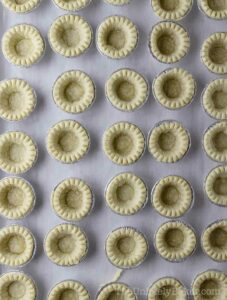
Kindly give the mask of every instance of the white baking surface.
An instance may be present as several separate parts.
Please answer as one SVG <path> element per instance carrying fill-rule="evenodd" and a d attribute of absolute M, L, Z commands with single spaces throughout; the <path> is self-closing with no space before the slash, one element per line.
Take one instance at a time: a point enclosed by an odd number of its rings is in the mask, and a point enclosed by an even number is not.
<path fill-rule="evenodd" d="M 165 261 L 155 253 L 153 245 L 153 236 L 159 225 L 167 220 L 156 213 L 150 206 L 150 201 L 143 211 L 134 216 L 126 217 L 115 215 L 106 207 L 103 195 L 106 183 L 119 172 L 132 171 L 143 178 L 149 187 L 149 192 L 157 180 L 164 176 L 171 174 L 181 175 L 190 181 L 195 191 L 195 204 L 191 212 L 182 219 L 194 226 L 199 238 L 204 228 L 210 223 L 218 219 L 226 217 L 227 209 L 216 206 L 209 202 L 203 191 L 203 179 L 217 163 L 211 161 L 202 150 L 201 140 L 204 130 L 215 121 L 205 114 L 201 107 L 200 95 L 206 84 L 218 77 L 207 70 L 200 61 L 200 50 L 203 40 L 216 31 L 225 31 L 227 21 L 216 21 L 206 18 L 198 9 L 195 2 L 192 12 L 181 22 L 189 32 L 191 37 L 191 52 L 178 64 L 173 65 L 184 67 L 194 75 L 198 84 L 198 89 L 194 102 L 188 107 L 178 111 L 169 111 L 159 105 L 151 94 L 147 103 L 138 111 L 131 113 L 120 112 L 111 106 L 105 98 L 104 85 L 106 80 L 112 72 L 122 67 L 133 68 L 146 76 L 150 83 L 157 74 L 169 66 L 158 62 L 150 55 L 148 47 L 148 35 L 153 25 L 160 20 L 153 14 L 149 0 L 133 0 L 130 5 L 119 7 L 109 5 L 100 0 L 93 0 L 92 4 L 80 13 L 90 22 L 95 32 L 96 28 L 104 18 L 112 14 L 118 14 L 128 16 L 138 25 L 140 38 L 138 47 L 135 52 L 126 59 L 115 61 L 103 56 L 97 51 L 94 43 L 86 54 L 74 59 L 67 59 L 52 52 L 48 43 L 45 55 L 40 63 L 28 69 L 15 67 L 6 62 L 1 52 L 0 65 L 0 79 L 17 77 L 28 80 L 38 93 L 38 104 L 34 113 L 26 120 L 19 122 L 0 121 L 0 133 L 10 130 L 23 130 L 32 136 L 38 143 L 39 156 L 37 164 L 24 177 L 33 185 L 37 195 L 37 203 L 34 210 L 25 220 L 18 222 L 31 229 L 37 239 L 37 252 L 33 261 L 22 269 L 32 276 L 38 285 L 38 300 L 45 300 L 51 287 L 60 281 L 68 279 L 78 280 L 85 284 L 93 299 L 101 285 L 112 280 L 116 270 L 108 261 L 104 252 L 105 238 L 110 231 L 120 226 L 131 225 L 139 229 L 147 236 L 150 246 L 149 256 L 139 268 L 126 271 L 121 280 L 139 290 L 138 299 L 145 299 L 146 290 L 152 282 L 165 275 L 175 276 L 184 282 L 188 289 L 196 274 L 209 268 L 213 268 L 226 271 L 226 264 L 215 263 L 203 254 L 198 239 L 198 249 L 194 255 L 183 263 L 170 263 Z M 47 232 L 56 225 L 62 222 L 53 212 L 50 206 L 50 193 L 61 180 L 71 176 L 81 178 L 88 182 L 94 191 L 96 198 L 95 208 L 90 216 L 78 224 L 86 231 L 90 244 L 89 253 L 85 261 L 77 266 L 67 268 L 54 265 L 45 255 L 43 249 L 43 241 Z M 175 119 L 181 121 L 190 131 L 192 138 L 192 147 L 188 155 L 182 161 L 175 164 L 159 164 L 146 152 L 143 158 L 133 166 L 123 167 L 115 165 L 107 159 L 102 150 L 102 136 L 105 129 L 113 123 L 119 121 L 130 121 L 138 125 L 146 135 L 155 123 L 167 119 Z M 71 118 L 80 122 L 89 130 L 91 138 L 91 148 L 89 154 L 81 162 L 71 165 L 64 165 L 52 159 L 46 151 L 45 140 L 48 129 L 58 121 Z M 80 69 L 91 75 L 97 87 L 97 100 L 90 110 L 79 115 L 72 115 L 62 112 L 53 102 L 51 94 L 53 83 L 61 73 L 71 69 Z M 0 32 L 1 36 L 6 29 L 17 23 L 30 23 L 38 26 L 47 42 L 47 32 L 53 20 L 66 12 L 60 10 L 49 0 L 43 0 L 40 7 L 33 12 L 25 15 L 17 15 L 0 7 Z M 16 223 L 0 218 L 0 226 Z M 1 267 L 2 273 L 10 269 Z M 1 171 L 1 177 L 7 176 Z"/>

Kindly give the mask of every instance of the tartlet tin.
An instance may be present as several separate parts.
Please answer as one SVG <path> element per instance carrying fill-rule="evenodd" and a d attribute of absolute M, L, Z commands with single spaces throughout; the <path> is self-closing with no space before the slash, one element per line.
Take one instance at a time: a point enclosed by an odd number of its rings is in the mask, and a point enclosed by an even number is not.
<path fill-rule="evenodd" d="M 116 282 L 110 282 L 106 284 L 101 287 L 97 293 L 95 297 L 95 300 L 97 300 L 101 292 L 107 287 L 112 284 L 116 284 Z M 138 298 L 136 294 L 129 285 L 126 284 L 122 282 L 117 282 L 117 284 L 122 284 L 128 288 L 133 291 L 134 295 L 136 300 L 138 300 Z"/>

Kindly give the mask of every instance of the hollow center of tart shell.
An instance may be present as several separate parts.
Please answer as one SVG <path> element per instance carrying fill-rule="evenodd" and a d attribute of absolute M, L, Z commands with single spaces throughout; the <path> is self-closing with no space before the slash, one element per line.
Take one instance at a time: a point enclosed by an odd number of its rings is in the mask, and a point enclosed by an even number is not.
<path fill-rule="evenodd" d="M 180 248 L 182 245 L 184 241 L 184 236 L 183 232 L 179 229 L 177 228 L 173 228 L 175 229 L 170 229 L 166 232 L 165 237 L 165 241 L 167 245 L 171 248 Z"/>
<path fill-rule="evenodd" d="M 215 179 L 213 187 L 216 194 L 220 195 L 225 196 L 227 195 L 227 176 L 225 177 L 219 177 Z"/>
<path fill-rule="evenodd" d="M 32 42 L 29 38 L 23 38 L 21 39 L 15 43 L 15 52 L 16 52 L 18 56 L 23 57 L 25 57 L 31 54 L 32 51 L 33 53 L 34 46 Z"/>
<path fill-rule="evenodd" d="M 17 255 L 18 255 L 22 254 L 25 250 L 26 246 L 25 241 L 23 237 L 19 235 L 13 235 L 9 237 L 7 244 L 7 248 L 8 248 L 10 253 Z"/>
<path fill-rule="evenodd" d="M 222 248 L 220 249 L 227 250 L 227 228 L 217 228 L 211 232 L 210 237 L 210 242 L 213 247 Z"/>
<path fill-rule="evenodd" d="M 79 300 L 79 299 L 78 295 L 76 291 L 72 289 L 65 289 L 60 295 L 59 300 Z"/>
<path fill-rule="evenodd" d="M 134 191 L 133 187 L 129 184 L 127 183 L 126 183 L 122 184 L 123 185 L 117 187 L 116 192 L 117 198 L 119 202 L 125 203 L 129 202 L 133 199 L 134 195 Z"/>
<path fill-rule="evenodd" d="M 222 131 L 218 133 L 213 137 L 213 142 L 216 149 L 220 152 L 226 151 L 227 149 L 227 134 Z"/>
<path fill-rule="evenodd" d="M 58 247 L 60 251 L 61 252 L 67 254 L 72 253 L 75 247 L 74 242 L 74 240 L 70 234 L 66 235 L 65 235 L 59 238 L 58 243 Z"/>
<path fill-rule="evenodd" d="M 5 152 L 4 154 L 10 162 L 14 163 L 18 163 L 23 162 L 26 157 L 26 149 L 23 144 L 20 144 L 12 142 L 11 143 L 7 143 L 4 148 Z"/>
<path fill-rule="evenodd" d="M 14 0 L 16 4 L 21 5 L 25 4 L 25 3 L 29 1 L 27 0 Z"/>
<path fill-rule="evenodd" d="M 174 53 L 176 49 L 176 42 L 174 37 L 173 34 L 166 32 L 160 35 L 157 41 L 157 46 L 161 54 L 166 55 L 170 55 Z"/>
<path fill-rule="evenodd" d="M 10 93 L 7 98 L 3 99 L 1 107 L 2 106 L 4 105 L 5 109 L 6 109 L 12 112 L 15 112 L 23 110 L 25 104 L 23 100 L 22 102 L 23 94 L 20 92 L 15 91 L 15 92 Z"/>
<path fill-rule="evenodd" d="M 118 28 L 117 28 L 110 30 L 107 35 L 106 41 L 107 45 L 115 49 L 116 50 L 120 50 L 124 47 L 126 42 L 126 38 L 125 34 L 123 30 Z"/>
<path fill-rule="evenodd" d="M 207 0 L 207 5 L 208 3 L 209 8 L 215 11 L 219 11 L 226 10 L 227 8 L 227 1 L 225 0 Z"/>
<path fill-rule="evenodd" d="M 176 187 L 173 185 L 168 185 L 164 187 L 161 194 L 161 199 L 164 204 L 168 206 L 175 206 L 178 202 L 180 198 L 180 194 Z"/>
<path fill-rule="evenodd" d="M 174 134 L 170 131 L 166 132 L 161 133 L 158 139 L 158 143 L 160 148 L 162 149 L 160 150 L 167 151 L 171 151 L 175 146 L 176 142 L 176 138 Z"/>
<path fill-rule="evenodd" d="M 215 91 L 212 96 L 212 100 L 215 108 L 219 110 L 223 110 L 227 108 L 227 93 L 223 91 Z"/>
<path fill-rule="evenodd" d="M 163 85 L 163 90 L 166 96 L 171 99 L 174 99 L 179 97 L 181 93 L 182 87 L 181 89 L 181 84 L 178 79 L 174 78 L 170 78 L 166 80 Z"/>
<path fill-rule="evenodd" d="M 127 134 L 123 133 L 121 133 L 114 138 L 113 143 L 113 147 L 116 152 L 120 155 L 122 156 L 126 156 L 132 151 L 133 147 L 133 141 L 131 137 Z"/>
<path fill-rule="evenodd" d="M 116 93 L 119 99 L 127 102 L 132 100 L 135 96 L 135 86 L 133 84 L 126 80 L 122 80 L 117 86 L 116 89 Z"/>
<path fill-rule="evenodd" d="M 67 207 L 73 209 L 79 209 L 82 205 L 82 192 L 77 189 L 70 189 L 66 191 L 63 198 L 64 198 L 64 201 Z"/>
<path fill-rule="evenodd" d="M 217 42 L 211 46 L 209 53 L 209 56 L 212 62 L 219 65 L 226 64 L 227 62 L 227 45 L 220 41 L 221 42 Z"/>
<path fill-rule="evenodd" d="M 160 7 L 164 10 L 167 11 L 171 11 L 169 12 L 176 10 L 179 6 L 179 0 L 172 0 L 174 1 L 166 0 L 160 0 L 159 3 L 160 3 Z"/>
<path fill-rule="evenodd" d="M 125 237 L 120 238 L 117 242 L 117 247 L 120 253 L 122 253 L 124 255 L 128 255 L 132 253 L 134 251 L 136 244 L 135 240 L 131 237 L 127 236 Z"/>
<path fill-rule="evenodd" d="M 20 188 L 16 187 L 10 187 L 6 192 L 4 197 L 6 204 L 9 209 L 17 208 L 22 206 L 24 201 L 24 194 L 22 190 Z"/>
<path fill-rule="evenodd" d="M 26 288 L 24 284 L 18 281 L 15 281 L 11 283 L 10 284 L 8 287 L 8 295 L 13 299 L 20 299 L 24 297 L 26 293 Z"/>
<path fill-rule="evenodd" d="M 71 152 L 75 150 L 77 148 L 78 144 L 78 139 L 73 132 L 71 132 L 65 131 L 67 132 L 62 132 L 59 137 L 58 143 L 60 147 L 60 149 L 64 152 Z"/>
<path fill-rule="evenodd" d="M 67 101 L 71 103 L 80 101 L 83 96 L 85 92 L 83 88 L 78 82 L 74 81 L 72 81 L 65 87 L 64 94 Z"/>
<path fill-rule="evenodd" d="M 74 47 L 78 46 L 78 45 L 80 41 L 80 34 L 77 28 L 71 27 L 70 27 L 63 30 L 61 35 L 63 43 L 68 47 Z"/>
<path fill-rule="evenodd" d="M 220 296 L 220 287 L 218 282 L 214 279 L 207 279 L 201 284 L 200 289 L 200 294 L 202 297 L 202 299 L 217 299 L 218 295 Z"/>
<path fill-rule="evenodd" d="M 106 300 L 124 300 L 126 299 L 124 295 L 121 291 L 112 291 L 114 292 L 109 292 L 111 293 L 107 296 Z"/>
<path fill-rule="evenodd" d="M 157 296 L 157 300 L 176 300 L 177 290 L 175 287 L 170 285 L 168 285 L 161 287 L 158 291 Z"/>

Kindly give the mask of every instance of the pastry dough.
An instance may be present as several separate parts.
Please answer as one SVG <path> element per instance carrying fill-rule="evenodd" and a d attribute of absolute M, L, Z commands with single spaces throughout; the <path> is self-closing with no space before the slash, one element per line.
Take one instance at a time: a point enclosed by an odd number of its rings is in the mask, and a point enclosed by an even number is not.
<path fill-rule="evenodd" d="M 126 300 L 137 300 L 136 294 L 134 292 L 128 285 L 121 283 L 112 282 L 104 286 L 100 289 L 96 298 L 96 300 L 108 300 L 112 299 L 121 300 L 119 299 Z"/>
<path fill-rule="evenodd" d="M 145 139 L 143 134 L 141 130 L 135 125 L 131 123 L 125 122 L 120 122 L 114 124 L 109 128 L 105 131 L 103 138 L 103 148 L 105 153 L 110 160 L 117 164 L 122 165 L 127 165 L 132 164 L 139 160 L 143 154 L 145 149 Z"/>
<path fill-rule="evenodd" d="M 163 277 L 152 284 L 148 291 L 148 300 L 157 300 L 162 299 L 171 300 L 188 300 L 188 297 L 187 292 L 185 287 L 180 281 L 175 278 L 171 277 Z"/>
<path fill-rule="evenodd" d="M 147 201 L 148 195 L 147 188 L 143 180 L 132 173 L 120 173 L 111 180 L 106 189 L 105 194 L 105 198 L 107 203 L 111 210 L 121 215 L 132 215 L 136 213 L 144 207 Z"/>
<path fill-rule="evenodd" d="M 35 249 L 35 241 L 33 236 L 31 232 L 25 227 L 18 225 L 13 225 L 9 226 L 0 228 L 0 263 L 11 267 L 22 266 L 28 263 L 32 259 Z"/>
<path fill-rule="evenodd" d="M 223 121 L 215 124 L 210 127 L 205 133 L 203 141 L 205 151 L 208 156 L 212 159 L 218 162 L 227 162 L 227 122 Z"/>
<path fill-rule="evenodd" d="M 138 41 L 138 31 L 136 26 L 131 20 L 126 17 L 122 16 L 110 16 L 103 21 L 100 25 L 97 32 L 97 46 L 101 53 L 113 59 L 118 59 L 123 58 L 131 54 L 137 45 Z"/>
<path fill-rule="evenodd" d="M 153 206 L 158 213 L 165 217 L 172 218 L 182 217 L 190 208 L 193 202 L 193 193 L 192 189 L 190 185 L 183 177 L 177 176 L 168 176 L 158 181 L 154 187 L 152 194 L 152 202 Z"/>
<path fill-rule="evenodd" d="M 85 156 L 89 149 L 90 143 L 90 138 L 85 128 L 79 123 L 75 121 L 71 120 L 63 120 L 54 125 L 49 131 L 47 138 L 47 149 L 50 155 L 54 157 L 55 159 L 68 164 L 77 162 Z"/>
<path fill-rule="evenodd" d="M 54 300 L 58 299 L 67 300 L 77 300 L 75 299 L 82 300 L 90 300 L 89 294 L 87 290 L 80 282 L 72 280 L 66 280 L 68 281 L 63 281 L 54 286 L 52 290 L 50 292 L 48 296 L 48 300 Z"/>
<path fill-rule="evenodd" d="M 157 124 L 151 132 L 148 139 L 148 149 L 151 154 L 157 161 L 167 163 L 174 163 L 178 161 L 183 158 L 188 151 L 190 147 L 190 137 L 189 133 L 181 124 L 176 121 L 164 121 Z"/>
<path fill-rule="evenodd" d="M 205 180 L 205 190 L 208 197 L 210 201 L 212 201 L 214 204 L 223 206 L 227 206 L 227 166 L 220 166 L 215 168 L 210 172 Z"/>
<path fill-rule="evenodd" d="M 160 104 L 169 109 L 173 109 L 173 110 L 182 108 L 191 103 L 195 95 L 196 89 L 196 83 L 192 75 L 185 70 L 181 68 L 171 68 L 173 69 L 168 69 L 161 73 L 154 79 L 153 84 L 153 92 L 156 99 Z"/>
<path fill-rule="evenodd" d="M 18 0 L 3 0 L 1 1 L 4 6 L 10 10 L 16 13 L 28 13 L 32 11 L 40 5 L 41 0 Z"/>
<path fill-rule="evenodd" d="M 35 202 L 35 195 L 34 191 L 32 187 L 28 182 L 21 178 L 15 177 L 6 177 L 0 180 L 0 215 L 9 219 L 13 219 L 14 220 L 23 218 L 29 214 L 32 210 L 34 206 Z"/>
<path fill-rule="evenodd" d="M 212 117 L 221 120 L 223 120 L 227 119 L 227 79 L 222 78 L 224 79 L 217 79 L 211 82 L 205 89 L 202 96 L 203 106 L 205 111 Z"/>
<path fill-rule="evenodd" d="M 60 8 L 64 10 L 71 11 L 77 11 L 82 9 L 88 6 L 91 2 L 91 0 L 69 0 L 71 1 L 65 0 L 53 0 L 56 5 Z"/>
<path fill-rule="evenodd" d="M 36 105 L 36 94 L 32 87 L 24 80 L 20 79 L 10 79 L 8 80 L 4 80 L 0 82 L 0 116 L 4 119 L 11 121 L 19 121 L 24 119 L 29 116 L 34 109 Z"/>
<path fill-rule="evenodd" d="M 71 266 L 79 264 L 85 257 L 88 251 L 88 241 L 86 236 L 84 232 L 78 227 L 74 225 L 70 224 L 60 224 L 52 229 L 48 234 L 45 239 L 44 245 L 46 254 L 51 261 L 56 264 L 62 266 Z"/>
<path fill-rule="evenodd" d="M 81 71 L 77 70 L 71 70 L 73 71 L 68 71 L 62 74 L 56 81 L 53 88 L 53 98 L 57 106 L 59 106 L 63 111 L 74 114 L 81 113 L 88 109 L 93 103 L 95 99 L 95 86 L 91 78 L 85 73 Z"/>
<path fill-rule="evenodd" d="M 113 5 L 119 6 L 128 4 L 132 1 L 130 0 L 103 0 L 106 2 Z"/>
<path fill-rule="evenodd" d="M 205 66 L 212 72 L 218 74 L 226 74 L 227 72 L 227 57 L 226 53 L 227 43 L 227 33 L 223 32 L 218 32 L 209 36 L 204 42 L 202 46 L 201 53 L 201 58 Z"/>
<path fill-rule="evenodd" d="M 92 208 L 93 204 L 93 195 L 91 190 L 89 186 L 85 182 L 80 179 L 73 178 L 69 178 L 64 180 L 59 184 L 56 187 L 52 193 L 51 198 L 51 203 L 53 209 L 59 217 L 67 221 L 79 221 L 85 218 L 90 212 Z"/>
<path fill-rule="evenodd" d="M 216 300 L 225 300 L 226 298 L 227 282 L 227 278 L 225 274 L 219 271 L 212 270 L 208 270 L 204 272 L 197 275 L 192 285 L 192 292 L 194 300 L 205 300 L 209 298 L 209 299 Z"/>
<path fill-rule="evenodd" d="M 21 272 L 16 271 L 14 272 L 8 272 L 0 276 L 0 299 L 3 300 L 35 300 L 37 295 L 37 289 L 35 284 L 32 278 L 25 274 Z"/>
<path fill-rule="evenodd" d="M 204 252 L 211 258 L 216 261 L 220 262 L 227 261 L 227 220 L 222 220 L 214 223 L 208 226 L 204 232 L 201 239 Z"/>
<path fill-rule="evenodd" d="M 188 34 L 186 30 L 182 26 L 178 24 L 173 22 L 165 21 L 166 22 L 161 22 L 155 25 L 151 31 L 149 44 L 151 53 L 158 61 L 169 64 L 178 62 L 188 53 L 190 45 L 190 39 Z"/>
<path fill-rule="evenodd" d="M 20 24 L 10 28 L 9 30 L 4 33 L 2 40 L 2 51 L 5 58 L 11 63 L 18 66 L 25 67 L 29 67 L 36 63 L 40 60 L 44 53 L 45 49 L 45 45 L 44 40 L 41 35 L 37 28 L 32 25 L 26 24 Z"/>
<path fill-rule="evenodd" d="M 48 36 L 49 36 L 49 42 L 52 49 L 57 53 L 66 57 L 76 57 L 82 54 L 87 51 L 90 46 L 92 42 L 93 36 L 92 28 L 84 18 L 78 15 L 73 15 L 64 15 L 57 18 L 53 23 L 50 28 Z"/>
<path fill-rule="evenodd" d="M 194 0 L 179 0 L 181 1 L 175 0 L 151 0 L 151 4 L 154 11 L 157 16 L 164 20 L 180 20 L 184 18 L 190 11 L 192 7 L 193 1 Z"/>
<path fill-rule="evenodd" d="M 161 225 L 157 231 L 155 237 L 155 246 L 158 252 L 161 257 L 168 261 L 175 262 L 183 261 L 184 260 L 191 255 L 192 255 L 195 250 L 196 246 L 196 236 L 192 228 L 188 225 L 180 221 L 170 221 L 172 222 L 167 222 Z"/>
<path fill-rule="evenodd" d="M 10 131 L 0 135 L 0 169 L 8 173 L 17 174 L 24 173 L 33 167 L 32 166 L 36 163 L 38 153 L 36 143 L 32 139 L 32 138 L 23 132 L 15 131 Z"/>
<path fill-rule="evenodd" d="M 148 245 L 147 241 L 145 237 L 142 233 L 131 227 L 121 227 L 116 229 L 109 234 L 106 240 L 105 248 L 107 257 L 112 264 L 117 267 L 122 269 L 133 268 L 138 266 L 144 261 L 146 256 L 148 252 Z"/>
<path fill-rule="evenodd" d="M 147 101 L 149 93 L 149 89 L 148 84 L 144 77 L 140 74 L 130 69 L 120 69 L 112 74 L 106 83 L 105 89 L 107 98 L 111 103 L 115 107 L 120 110 L 125 111 L 132 111 L 139 108 Z"/>
<path fill-rule="evenodd" d="M 199 0 L 198 3 L 199 7 L 202 11 L 205 14 L 210 18 L 218 20 L 225 19 L 227 18 L 227 4 L 226 0 Z"/>

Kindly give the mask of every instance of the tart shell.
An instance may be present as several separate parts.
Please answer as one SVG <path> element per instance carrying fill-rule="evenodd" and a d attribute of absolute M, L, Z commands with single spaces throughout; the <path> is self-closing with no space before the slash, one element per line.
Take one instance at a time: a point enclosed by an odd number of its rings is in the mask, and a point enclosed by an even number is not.
<path fill-rule="evenodd" d="M 217 0 L 218 1 L 206 0 L 199 0 L 198 2 L 198 6 L 201 11 L 208 17 L 212 19 L 218 20 L 222 20 L 227 18 L 227 7 L 226 2 Z M 222 7 L 222 6 L 224 2 L 225 7 Z"/>
<path fill-rule="evenodd" d="M 105 300 L 112 296 L 119 297 L 124 297 L 121 299 L 133 300 L 137 300 L 137 297 L 133 290 L 127 285 L 123 283 L 116 282 L 112 282 L 103 286 L 99 291 L 95 299 L 96 300 Z"/>
<path fill-rule="evenodd" d="M 30 0 L 23 2 L 21 5 L 19 1 L 18 4 L 16 0 L 2 0 L 2 4 L 8 9 L 13 12 L 18 13 L 25 14 L 23 13 L 28 13 L 32 11 L 38 7 L 40 5 L 41 1 L 42 0 Z"/>
<path fill-rule="evenodd" d="M 105 2 L 112 5 L 121 6 L 129 4 L 131 1 L 132 0 L 104 0 Z"/>
<path fill-rule="evenodd" d="M 53 0 L 54 4 L 61 9 L 68 11 L 75 12 L 73 11 L 78 11 L 85 8 L 90 4 L 92 0 L 76 0 L 72 1 L 62 0 Z"/>

